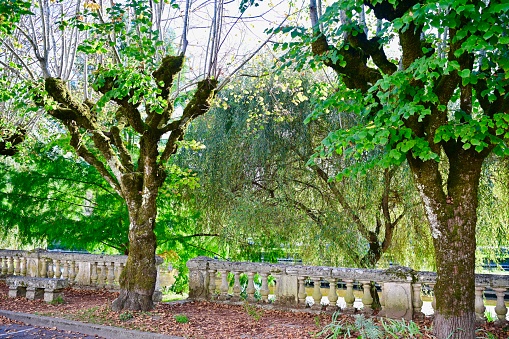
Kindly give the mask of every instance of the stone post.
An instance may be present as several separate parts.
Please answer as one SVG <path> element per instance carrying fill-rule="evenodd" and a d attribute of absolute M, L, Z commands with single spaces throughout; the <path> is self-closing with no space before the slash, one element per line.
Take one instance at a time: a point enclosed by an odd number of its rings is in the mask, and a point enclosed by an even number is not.
<path fill-rule="evenodd" d="M 414 287 L 412 286 L 412 282 L 416 281 L 415 272 L 410 268 L 399 266 L 393 266 L 383 271 L 381 278 L 384 282 L 383 297 L 385 305 L 384 311 L 386 317 L 396 319 L 402 319 L 411 320 L 413 316 L 414 301 L 416 306 L 418 306 L 417 293 L 414 293 Z M 420 286 L 419 288 L 419 300 L 420 298 Z"/>
<path fill-rule="evenodd" d="M 493 288 L 496 294 L 497 298 L 495 310 L 495 312 L 497 315 L 498 320 L 495 322 L 500 325 L 505 325 L 507 322 L 506 318 L 507 312 L 507 308 L 505 304 L 504 299 L 506 288 L 504 287 L 501 287 L 497 288 Z"/>
<path fill-rule="evenodd" d="M 481 322 L 485 322 L 485 311 L 486 307 L 485 307 L 483 298 L 484 286 L 475 285 L 475 307 L 476 321 Z"/>
<path fill-rule="evenodd" d="M 355 297 L 353 293 L 353 280 L 344 280 L 344 281 L 346 285 L 346 293 L 344 298 L 345 300 L 346 306 L 344 312 L 347 313 L 354 313 L 355 311 L 354 305 L 355 299 Z"/>
<path fill-rule="evenodd" d="M 328 298 L 329 302 L 328 311 L 335 312 L 337 309 L 337 304 L 338 296 L 336 290 L 337 279 L 333 278 L 328 278 L 329 284 L 329 289 Z"/>
<path fill-rule="evenodd" d="M 211 259 L 207 257 L 198 257 L 188 261 L 186 264 L 189 270 L 189 299 L 201 300 L 205 300 L 208 298 L 209 276 L 208 277 L 209 262 Z"/>
<path fill-rule="evenodd" d="M 321 277 L 312 277 L 313 283 L 313 293 L 312 295 L 314 302 L 313 306 L 312 304 L 312 309 L 319 310 L 321 310 L 321 304 L 322 294 L 320 290 L 321 281 Z"/>
<path fill-rule="evenodd" d="M 372 309 L 373 299 L 371 295 L 371 282 L 369 281 L 360 281 L 363 287 L 363 298 L 362 296 L 363 307 L 362 312 L 367 315 L 371 315 L 373 311 Z"/>

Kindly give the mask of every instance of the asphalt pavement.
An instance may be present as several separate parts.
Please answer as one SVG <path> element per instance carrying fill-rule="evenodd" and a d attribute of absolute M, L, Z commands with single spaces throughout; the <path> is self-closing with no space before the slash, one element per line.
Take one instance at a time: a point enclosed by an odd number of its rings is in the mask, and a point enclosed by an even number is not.
<path fill-rule="evenodd" d="M 39 338 L 71 339 L 86 338 L 109 339 L 186 339 L 182 337 L 170 336 L 157 333 L 129 330 L 118 327 L 100 325 L 96 324 L 79 322 L 65 319 L 40 316 L 32 314 L 0 310 L 0 315 L 13 320 L 24 323 L 24 325 L 8 324 L 0 324 L 0 339 L 9 338 Z"/>
<path fill-rule="evenodd" d="M 9 324 L 4 325 L 0 325 L 0 339 L 14 339 L 29 338 L 33 339 L 37 338 L 60 339 L 82 339 L 86 338 L 103 339 L 107 338 L 96 336 L 90 336 L 85 334 L 55 329 L 50 329 L 27 325 Z"/>

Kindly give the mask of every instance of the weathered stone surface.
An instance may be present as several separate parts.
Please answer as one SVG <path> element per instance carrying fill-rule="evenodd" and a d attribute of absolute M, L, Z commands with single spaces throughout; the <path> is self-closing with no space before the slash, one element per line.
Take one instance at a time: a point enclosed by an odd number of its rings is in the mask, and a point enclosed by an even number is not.
<path fill-rule="evenodd" d="M 383 297 L 385 301 L 385 312 L 384 316 L 389 318 L 398 319 L 405 318 L 403 319 L 411 320 L 413 316 L 412 297 L 412 288 L 410 283 L 392 282 L 385 282 L 383 286 Z"/>
<path fill-rule="evenodd" d="M 68 281 L 64 279 L 43 278 L 37 277 L 22 277 L 15 276 L 6 278 L 6 283 L 9 287 L 9 297 L 25 297 L 28 299 L 43 299 L 47 302 L 52 302 L 58 300 L 63 300 L 63 289 L 68 286 Z"/>

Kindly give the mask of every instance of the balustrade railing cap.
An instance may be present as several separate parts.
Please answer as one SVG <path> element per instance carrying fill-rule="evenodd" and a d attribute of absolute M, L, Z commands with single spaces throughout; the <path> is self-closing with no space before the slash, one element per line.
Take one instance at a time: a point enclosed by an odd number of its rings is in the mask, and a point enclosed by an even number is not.
<path fill-rule="evenodd" d="M 300 276 L 319 277 L 326 278 L 331 276 L 333 269 L 332 267 L 322 266 L 309 266 L 297 265 L 290 268 L 288 268 L 296 272 L 293 274 L 302 275 Z M 288 274 L 288 270 L 287 268 L 287 272 Z"/>
<path fill-rule="evenodd" d="M 475 279 L 475 281 L 476 285 L 481 286 L 490 286 L 494 288 L 499 288 L 497 287 L 505 288 L 509 288 L 509 275 L 503 274 L 505 275 L 499 274 L 476 274 Z"/>
<path fill-rule="evenodd" d="M 418 281 L 417 272 L 412 269 L 408 267 L 397 265 L 399 266 L 392 266 L 384 270 L 385 280 L 392 281 L 405 281 L 414 282 Z"/>

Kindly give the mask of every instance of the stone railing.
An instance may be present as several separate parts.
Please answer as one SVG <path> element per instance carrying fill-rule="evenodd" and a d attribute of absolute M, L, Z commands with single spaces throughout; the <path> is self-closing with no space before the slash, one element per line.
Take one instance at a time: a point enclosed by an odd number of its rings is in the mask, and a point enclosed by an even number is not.
<path fill-rule="evenodd" d="M 14 275 L 19 276 L 37 277 L 60 278 L 67 279 L 69 283 L 77 287 L 85 287 L 119 289 L 119 277 L 124 267 L 127 260 L 127 255 L 103 255 L 50 251 L 37 249 L 32 251 L 8 250 L 0 250 L 0 272 L 2 276 Z M 158 256 L 156 262 L 160 265 L 163 261 Z M 160 289 L 156 286 L 156 292 Z"/>
<path fill-rule="evenodd" d="M 189 270 L 189 298 L 199 300 L 220 300 L 226 302 L 237 302 L 242 300 L 242 295 L 248 302 L 269 303 L 286 308 L 303 309 L 312 304 L 310 309 L 320 311 L 334 311 L 341 307 L 343 311 L 353 313 L 357 308 L 364 313 L 371 314 L 373 302 L 371 291 L 373 281 L 379 288 L 381 310 L 377 315 L 398 319 L 410 319 L 423 316 L 423 291 L 432 291 L 436 280 L 436 272 L 416 272 L 409 268 L 397 266 L 382 270 L 276 264 L 221 261 L 204 257 L 198 257 L 187 262 Z M 495 311 L 499 321 L 506 322 L 507 308 L 504 302 L 504 295 L 509 285 L 509 275 L 476 274 L 475 307 L 476 316 L 480 321 L 485 319 L 483 293 L 486 288 L 491 288 L 497 295 Z M 306 284 L 313 281 L 311 299 L 306 291 Z M 272 291 L 269 287 L 269 281 L 276 281 Z M 340 305 L 338 294 L 339 290 L 343 296 Z M 247 278 L 247 283 L 242 286 L 241 281 Z M 354 290 L 360 297 L 355 298 Z M 435 306 L 434 298 L 431 307 Z"/>

